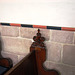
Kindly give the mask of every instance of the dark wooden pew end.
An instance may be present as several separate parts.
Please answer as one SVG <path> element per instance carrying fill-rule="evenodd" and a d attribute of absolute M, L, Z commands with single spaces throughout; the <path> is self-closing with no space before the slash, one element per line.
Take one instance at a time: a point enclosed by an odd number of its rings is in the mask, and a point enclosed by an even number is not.
<path fill-rule="evenodd" d="M 4 73 L 6 73 L 13 65 L 11 59 L 7 58 L 0 58 L 0 75 L 4 75 Z"/>
<path fill-rule="evenodd" d="M 47 70 L 47 69 L 43 67 L 43 63 L 46 61 L 46 47 L 44 43 L 45 39 L 44 37 L 41 37 L 41 34 L 39 28 L 38 31 L 37 35 L 33 37 L 34 42 L 32 44 L 30 48 L 30 53 L 25 57 L 16 65 L 12 68 L 6 73 L 3 75 L 59 75 L 61 74 L 57 71 L 53 69 L 49 70 Z"/>

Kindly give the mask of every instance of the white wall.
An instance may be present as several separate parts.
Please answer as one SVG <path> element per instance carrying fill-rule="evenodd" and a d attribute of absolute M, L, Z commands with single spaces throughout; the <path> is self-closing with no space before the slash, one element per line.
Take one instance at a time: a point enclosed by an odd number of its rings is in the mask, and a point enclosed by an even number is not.
<path fill-rule="evenodd" d="M 75 27 L 75 0 L 0 0 L 0 22 L 15 23 L 30 24 L 34 24 L 45 25 L 49 26 L 47 25 L 54 26 L 69 27 Z"/>

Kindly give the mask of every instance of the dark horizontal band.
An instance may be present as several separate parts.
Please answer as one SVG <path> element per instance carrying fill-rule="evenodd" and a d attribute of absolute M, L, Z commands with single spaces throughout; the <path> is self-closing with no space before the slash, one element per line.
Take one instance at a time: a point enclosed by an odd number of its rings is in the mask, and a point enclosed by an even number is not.
<path fill-rule="evenodd" d="M 23 27 L 34 28 L 39 28 L 46 29 L 59 30 L 71 31 L 75 31 L 75 28 L 66 27 L 62 27 L 50 26 L 37 25 L 24 24 L 20 24 L 12 23 L 0 23 L 0 25 L 13 26 Z"/>

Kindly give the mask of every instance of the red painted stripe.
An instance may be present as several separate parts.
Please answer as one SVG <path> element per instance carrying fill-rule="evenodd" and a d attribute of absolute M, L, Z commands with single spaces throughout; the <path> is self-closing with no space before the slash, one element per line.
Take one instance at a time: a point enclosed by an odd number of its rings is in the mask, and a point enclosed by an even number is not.
<path fill-rule="evenodd" d="M 33 28 L 40 28 L 47 29 L 47 26 L 37 25 L 33 25 Z"/>
<path fill-rule="evenodd" d="M 21 24 L 10 23 L 11 26 L 16 26 L 21 27 Z"/>
<path fill-rule="evenodd" d="M 64 27 L 60 28 L 63 30 L 70 31 L 75 31 L 75 28 Z"/>

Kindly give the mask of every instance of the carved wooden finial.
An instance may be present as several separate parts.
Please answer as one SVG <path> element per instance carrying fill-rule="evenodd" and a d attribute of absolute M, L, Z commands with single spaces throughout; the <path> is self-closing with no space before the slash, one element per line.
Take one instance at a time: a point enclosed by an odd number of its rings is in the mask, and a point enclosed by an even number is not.
<path fill-rule="evenodd" d="M 40 33 L 40 29 L 38 29 L 38 33 Z"/>
<path fill-rule="evenodd" d="M 37 35 L 33 37 L 34 42 L 32 43 L 31 48 L 34 48 L 33 51 L 35 48 L 35 51 L 37 47 L 40 49 L 45 48 L 45 46 L 43 42 L 45 41 L 45 38 L 43 37 L 41 37 L 40 29 L 38 29 L 38 31 Z M 31 50 L 32 50 L 33 49 L 31 49 Z"/>

